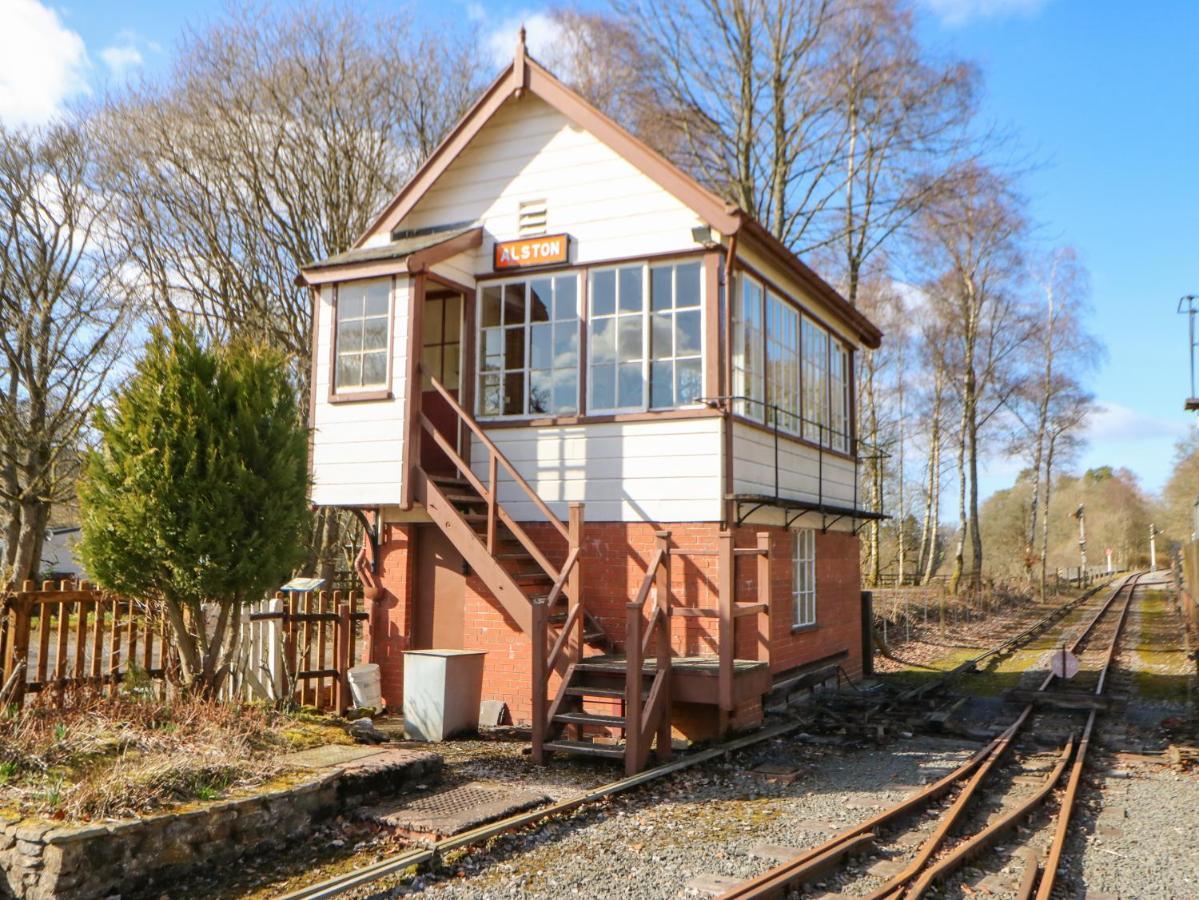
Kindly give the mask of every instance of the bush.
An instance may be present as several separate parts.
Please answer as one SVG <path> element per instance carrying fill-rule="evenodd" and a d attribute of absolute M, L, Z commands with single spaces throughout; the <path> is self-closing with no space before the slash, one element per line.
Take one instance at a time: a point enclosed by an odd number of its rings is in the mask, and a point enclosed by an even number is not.
<path fill-rule="evenodd" d="M 283 355 L 246 342 L 207 347 L 191 329 L 155 330 L 133 377 L 94 421 L 101 445 L 88 455 L 79 489 L 82 518 L 81 554 L 88 572 L 101 586 L 137 600 L 161 603 L 171 624 L 185 684 L 213 693 L 227 672 L 234 649 L 240 609 L 283 581 L 302 557 L 308 517 L 306 470 L 307 436 Z"/>

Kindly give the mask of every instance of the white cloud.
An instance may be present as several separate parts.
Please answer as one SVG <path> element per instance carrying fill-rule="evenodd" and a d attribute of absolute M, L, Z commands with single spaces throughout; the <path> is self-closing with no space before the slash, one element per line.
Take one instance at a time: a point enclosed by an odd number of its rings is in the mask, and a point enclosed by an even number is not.
<path fill-rule="evenodd" d="M 539 61 L 551 66 L 557 55 L 556 51 L 563 38 L 561 26 L 545 13 L 524 11 L 507 19 L 483 36 L 484 48 L 497 68 L 505 66 L 512 61 L 521 25 L 526 28 L 526 42 L 529 54 Z M 569 74 L 558 71 L 560 77 Z"/>
<path fill-rule="evenodd" d="M 10 125 L 43 123 L 57 114 L 68 99 L 88 92 L 87 77 L 89 63 L 84 42 L 78 34 L 63 25 L 56 12 L 34 0 L 0 0 L 0 104 L 0 121 Z"/>
<path fill-rule="evenodd" d="M 142 65 L 144 61 L 141 53 L 131 42 L 120 45 L 111 45 L 104 48 L 100 53 L 100 57 L 107 66 L 114 77 L 119 79 L 123 78 L 133 69 Z"/>
<path fill-rule="evenodd" d="M 1013 15 L 1029 15 L 1037 13 L 1049 0 L 921 0 L 922 4 L 942 20 L 944 24 L 955 26 L 962 25 L 974 20 L 992 18 L 1000 18 Z"/>
<path fill-rule="evenodd" d="M 1116 403 L 1102 404 L 1090 418 L 1087 425 L 1086 438 L 1091 444 L 1104 443 L 1176 440 L 1187 434 L 1188 424 L 1183 420 L 1151 415 Z"/>

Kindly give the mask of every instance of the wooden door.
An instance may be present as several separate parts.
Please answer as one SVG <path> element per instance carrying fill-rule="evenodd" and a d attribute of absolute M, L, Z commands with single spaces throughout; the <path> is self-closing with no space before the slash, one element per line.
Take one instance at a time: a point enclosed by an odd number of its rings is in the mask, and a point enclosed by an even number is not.
<path fill-rule="evenodd" d="M 421 362 L 425 371 L 433 373 L 457 401 L 461 398 L 462 298 L 460 293 L 444 290 L 430 290 L 426 294 L 422 320 Z M 440 433 L 461 451 L 457 417 L 441 395 L 433 387 L 427 375 L 422 377 L 421 398 L 422 409 Z M 426 472 L 433 474 L 456 474 L 456 469 L 443 450 L 425 435 L 421 442 L 421 463 Z"/>
<path fill-rule="evenodd" d="M 463 649 L 465 584 L 464 563 L 461 555 L 436 525 L 423 525 L 418 530 L 413 641 L 413 649 Z"/>

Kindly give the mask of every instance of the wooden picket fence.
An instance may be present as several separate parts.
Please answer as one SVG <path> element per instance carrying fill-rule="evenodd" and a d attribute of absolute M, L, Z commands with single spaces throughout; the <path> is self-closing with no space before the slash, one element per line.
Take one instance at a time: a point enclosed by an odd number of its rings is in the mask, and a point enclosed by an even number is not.
<path fill-rule="evenodd" d="M 178 659 L 168 622 L 160 609 L 102 592 L 86 584 L 67 582 L 24 583 L 21 590 L 0 593 L 0 705 L 22 704 L 27 696 L 52 692 L 52 702 L 62 706 L 68 693 L 82 690 L 117 695 L 121 685 L 144 679 L 140 689 L 162 693 L 178 672 Z M 221 694 L 229 699 L 279 701 L 287 699 L 328 710 L 344 711 L 351 703 L 346 673 L 367 643 L 359 634 L 368 617 L 357 592 L 322 592 L 282 595 L 243 608 L 239 626 L 238 652 Z"/>

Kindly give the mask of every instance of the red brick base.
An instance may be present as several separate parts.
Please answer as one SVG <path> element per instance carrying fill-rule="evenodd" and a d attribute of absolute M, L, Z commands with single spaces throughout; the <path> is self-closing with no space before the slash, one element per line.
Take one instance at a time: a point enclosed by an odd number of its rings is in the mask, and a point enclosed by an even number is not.
<path fill-rule="evenodd" d="M 735 542 L 738 547 L 754 546 L 759 532 L 770 533 L 772 598 L 768 655 L 772 672 L 782 672 L 844 652 L 843 668 L 854 678 L 862 671 L 858 539 L 849 533 L 816 534 L 817 624 L 812 628 L 792 631 L 793 536 L 784 528 L 755 526 L 736 529 Z M 583 594 L 587 608 L 619 647 L 625 634 L 625 606 L 640 587 L 659 530 L 668 530 L 681 555 L 672 557 L 672 591 L 679 606 L 710 607 L 717 606 L 717 557 L 687 555 L 688 551 L 716 551 L 720 529 L 717 523 L 660 524 L 589 522 L 584 527 L 584 551 L 581 557 Z M 466 578 L 463 649 L 485 650 L 483 698 L 506 702 L 515 722 L 528 722 L 531 714 L 530 642 L 491 595 L 477 575 Z M 413 529 L 437 526 L 389 525 L 380 548 L 380 578 L 385 591 L 371 626 L 374 656 L 382 668 L 382 688 L 386 704 L 393 709 L 402 706 L 402 655 L 412 637 L 414 555 L 411 551 Z M 677 655 L 716 655 L 716 621 L 678 616 L 673 619 L 672 644 Z M 757 595 L 757 566 L 753 556 L 738 557 L 737 602 L 753 602 Z M 756 618 L 750 615 L 738 621 L 737 656 L 757 658 Z M 527 525 L 527 529 L 553 559 L 561 559 L 563 547 L 554 545 L 548 526 Z M 745 727 L 761 720 L 761 704 L 752 704 L 734 716 L 734 727 Z M 693 719 L 695 714 L 679 709 L 679 721 Z"/>

